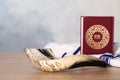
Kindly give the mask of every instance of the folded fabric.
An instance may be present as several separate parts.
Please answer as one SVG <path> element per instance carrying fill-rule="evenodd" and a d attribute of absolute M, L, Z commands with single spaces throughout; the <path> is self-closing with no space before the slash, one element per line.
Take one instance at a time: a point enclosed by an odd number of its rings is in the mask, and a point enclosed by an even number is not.
<path fill-rule="evenodd" d="M 112 66 L 116 67 L 120 67 L 120 57 L 116 57 L 112 59 L 110 59 L 109 64 Z"/>
<path fill-rule="evenodd" d="M 120 52 L 119 53 L 118 51 L 119 51 L 120 51 L 120 50 L 119 49 L 120 49 L 120 47 L 118 50 L 116 54 L 114 55 L 110 53 L 106 53 L 95 55 L 91 55 L 98 58 L 104 61 L 110 65 L 110 66 L 119 67 L 120 67 Z M 80 47 L 79 47 L 75 50 L 75 54 L 74 52 L 73 55 L 78 54 L 80 51 Z M 66 54 L 67 54 L 67 53 L 66 52 Z"/>
<path fill-rule="evenodd" d="M 80 49 L 79 43 L 71 44 L 61 44 L 55 43 L 51 43 L 47 45 L 46 44 L 45 48 L 51 48 L 55 54 L 56 56 L 60 58 L 61 57 L 65 57 L 66 56 L 80 54 L 81 47 Z M 120 67 L 120 48 L 119 48 L 115 51 L 114 55 L 110 53 L 96 54 L 98 55 L 90 55 L 93 56 L 102 60 L 103 60 L 110 65 L 116 67 Z"/>
<path fill-rule="evenodd" d="M 79 53 L 81 49 L 79 46 L 73 53 L 73 55 L 75 55 Z M 66 52 L 61 56 L 63 57 L 67 55 L 67 52 Z"/>
<path fill-rule="evenodd" d="M 115 58 L 114 57 L 111 53 L 106 53 L 102 54 L 99 58 L 99 59 L 103 60 L 109 64 L 111 59 Z"/>
<path fill-rule="evenodd" d="M 63 44 L 52 42 L 54 43 L 50 43 L 48 44 L 43 48 L 51 48 L 55 55 L 59 58 L 71 55 L 74 55 L 80 53 L 80 49 L 79 46 L 80 48 L 80 43 L 73 43 Z M 78 50 L 78 48 L 79 48 L 79 49 Z"/>

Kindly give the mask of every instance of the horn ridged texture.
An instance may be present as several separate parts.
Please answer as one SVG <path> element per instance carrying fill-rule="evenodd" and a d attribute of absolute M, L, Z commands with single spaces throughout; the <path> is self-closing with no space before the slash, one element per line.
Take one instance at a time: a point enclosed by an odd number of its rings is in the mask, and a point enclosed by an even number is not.
<path fill-rule="evenodd" d="M 34 66 L 36 66 L 39 70 L 52 72 L 55 71 L 60 71 L 68 69 L 76 68 L 82 66 L 97 66 L 106 67 L 108 64 L 101 60 L 92 56 L 85 55 L 81 54 L 75 55 L 67 56 L 63 58 L 58 58 L 56 57 L 52 54 L 51 55 L 48 53 L 46 53 L 42 52 L 46 50 L 42 49 L 44 50 L 41 49 L 27 48 L 26 47 L 25 52 L 28 57 L 32 62 Z M 48 52 L 52 53 L 52 51 L 49 49 Z"/>

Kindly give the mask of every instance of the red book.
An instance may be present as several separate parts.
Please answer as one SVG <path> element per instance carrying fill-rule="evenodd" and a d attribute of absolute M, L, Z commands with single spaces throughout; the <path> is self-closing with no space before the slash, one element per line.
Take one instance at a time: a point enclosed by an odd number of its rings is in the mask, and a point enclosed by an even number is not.
<path fill-rule="evenodd" d="M 80 19 L 81 23 L 80 27 L 81 27 L 81 52 L 83 54 L 101 54 L 106 52 L 113 53 L 113 39 L 114 23 L 114 17 L 112 16 L 82 16 Z"/>

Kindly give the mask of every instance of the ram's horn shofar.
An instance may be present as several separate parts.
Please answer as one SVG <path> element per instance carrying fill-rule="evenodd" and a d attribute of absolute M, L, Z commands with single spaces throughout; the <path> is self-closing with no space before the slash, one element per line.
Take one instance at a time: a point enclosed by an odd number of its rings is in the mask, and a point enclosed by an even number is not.
<path fill-rule="evenodd" d="M 39 70 L 52 72 L 55 71 L 60 71 L 68 69 L 71 69 L 83 66 L 97 66 L 104 67 L 108 66 L 108 64 L 101 60 L 92 56 L 86 55 L 81 54 L 68 56 L 61 58 L 57 58 L 53 53 L 51 49 L 41 49 L 29 48 L 25 48 L 25 52 L 28 57 L 32 62 L 34 66 L 36 66 Z"/>

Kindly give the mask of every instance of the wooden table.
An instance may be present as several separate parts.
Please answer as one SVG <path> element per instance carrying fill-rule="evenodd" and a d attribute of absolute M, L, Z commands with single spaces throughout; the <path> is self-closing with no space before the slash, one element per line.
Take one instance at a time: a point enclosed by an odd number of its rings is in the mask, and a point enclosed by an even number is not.
<path fill-rule="evenodd" d="M 82 67 L 74 69 L 62 71 L 60 72 L 43 72 L 36 69 L 32 64 L 24 53 L 0 53 L 0 80 L 120 80 L 120 68 L 110 67 L 105 68 L 97 67 Z"/>

